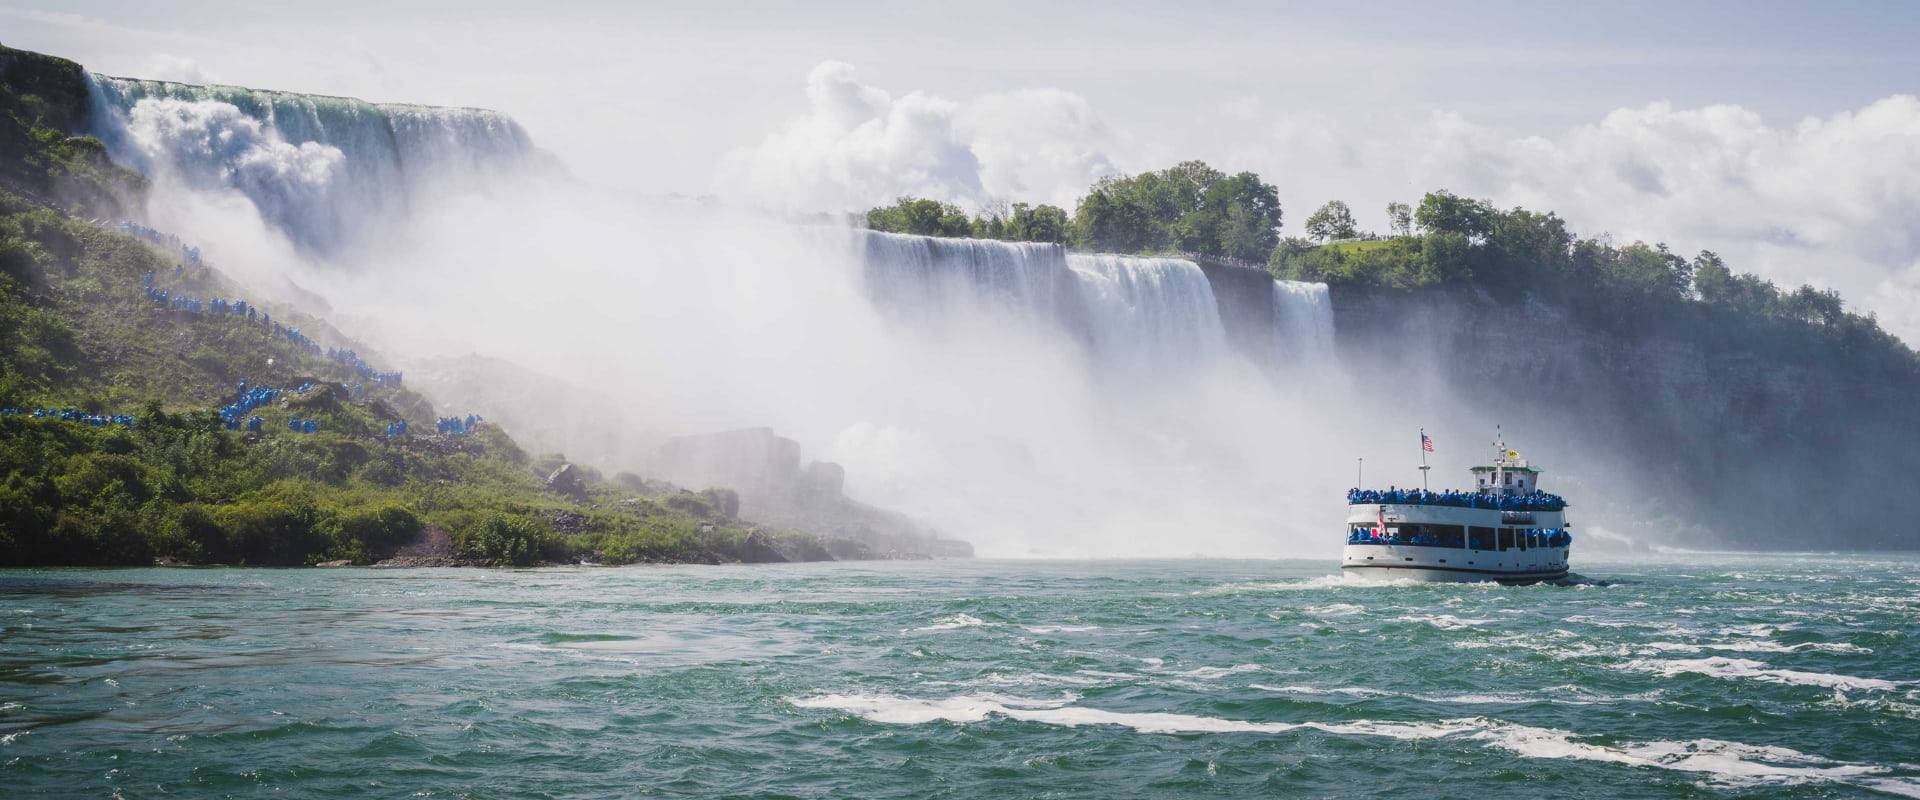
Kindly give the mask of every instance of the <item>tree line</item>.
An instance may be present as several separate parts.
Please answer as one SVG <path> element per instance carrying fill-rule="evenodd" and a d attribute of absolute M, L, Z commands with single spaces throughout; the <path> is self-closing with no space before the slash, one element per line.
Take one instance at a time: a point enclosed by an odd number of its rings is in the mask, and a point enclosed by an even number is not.
<path fill-rule="evenodd" d="M 1489 202 L 1441 190 L 1425 194 L 1417 204 L 1387 203 L 1388 234 L 1362 231 L 1347 202 L 1327 201 L 1303 221 L 1304 236 L 1282 237 L 1283 213 L 1276 188 L 1251 171 L 1230 175 L 1196 160 L 1161 170 L 1101 179 L 1080 199 L 1072 213 L 1053 205 L 997 206 L 972 216 L 955 204 L 909 196 L 866 213 L 868 228 L 896 233 L 1056 243 L 1080 249 L 1127 254 L 1176 254 L 1264 265 L 1275 278 L 1394 290 L 1455 286 L 1476 288 L 1508 299 L 1531 293 L 1615 323 L 1690 309 L 1757 327 L 1744 333 L 1795 336 L 1809 331 L 1861 358 L 1920 374 L 1920 356 L 1897 338 L 1883 331 L 1874 317 L 1850 312 L 1837 292 L 1807 285 L 1786 290 L 1755 274 L 1735 271 L 1718 254 L 1705 250 L 1686 258 L 1662 243 L 1617 244 L 1606 237 L 1578 237 L 1557 214 L 1520 208 L 1500 209 Z"/>
<path fill-rule="evenodd" d="M 866 225 L 873 230 L 922 235 L 1055 243 L 1102 252 L 1192 254 L 1264 263 L 1279 240 L 1282 212 L 1276 187 L 1250 171 L 1229 175 L 1199 161 L 1186 161 L 1164 170 L 1102 179 L 1093 185 L 1071 214 L 1058 206 L 1017 204 L 992 207 L 972 216 L 955 204 L 905 196 L 892 205 L 875 208 L 866 213 Z"/>

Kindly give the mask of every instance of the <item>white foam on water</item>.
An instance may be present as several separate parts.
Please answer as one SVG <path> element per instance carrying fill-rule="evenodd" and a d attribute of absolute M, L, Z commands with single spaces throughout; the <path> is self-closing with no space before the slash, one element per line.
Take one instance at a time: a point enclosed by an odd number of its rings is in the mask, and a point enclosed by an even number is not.
<path fill-rule="evenodd" d="M 1284 694 L 1301 695 L 1341 695 L 1357 697 L 1397 697 L 1431 703 L 1452 704 L 1495 704 L 1522 705 L 1542 702 L 1561 705 L 1594 705 L 1603 701 L 1598 699 L 1525 693 L 1481 693 L 1435 694 L 1401 692 L 1367 687 L 1316 687 L 1295 685 L 1279 686 L 1252 684 L 1248 688 Z"/>
<path fill-rule="evenodd" d="M 1771 653 L 1794 653 L 1811 651 L 1856 654 L 1872 654 L 1872 649 L 1841 642 L 1804 642 L 1791 645 L 1765 639 L 1743 641 L 1694 643 L 1664 642 L 1650 642 L 1638 646 L 1664 652 L 1701 652 L 1705 651 Z"/>
<path fill-rule="evenodd" d="M 1760 661 L 1715 656 L 1700 659 L 1663 660 L 1655 659 L 1635 659 L 1620 665 L 1622 669 L 1654 673 L 1668 678 L 1684 674 L 1696 674 L 1721 678 L 1753 680 L 1770 683 L 1813 686 L 1844 689 L 1890 691 L 1912 682 L 1773 668 Z"/>
<path fill-rule="evenodd" d="M 1213 680 L 1232 675 L 1266 671 L 1265 667 L 1253 664 L 1242 664 L 1229 667 L 1222 667 L 1204 666 L 1185 671 L 1170 673 L 1177 676 L 1202 680 Z"/>
<path fill-rule="evenodd" d="M 1031 633 L 1042 634 L 1084 632 L 1100 630 L 1102 626 L 1092 625 L 1075 626 L 1071 625 L 1039 625 L 1037 626 L 1023 626 L 1023 629 Z"/>
<path fill-rule="evenodd" d="M 1343 603 L 1335 603 L 1326 605 L 1307 607 L 1306 612 L 1319 616 L 1349 616 L 1364 613 L 1365 608 L 1359 605 Z"/>
<path fill-rule="evenodd" d="M 1261 582 L 1240 582 L 1224 584 L 1190 592 L 1195 595 L 1209 595 L 1251 592 L 1295 591 L 1335 588 L 1346 586 L 1376 586 L 1389 585 L 1384 583 L 1367 584 L 1345 575 L 1335 574 L 1315 578 L 1293 581 Z"/>
<path fill-rule="evenodd" d="M 912 633 L 933 632 L 978 627 L 995 627 L 1000 624 L 985 621 L 964 612 L 944 617 L 938 618 L 931 625 L 904 631 L 901 633 Z"/>
<path fill-rule="evenodd" d="M 1526 758 L 1582 760 L 1701 774 L 1714 781 L 1735 786 L 1788 785 L 1817 782 L 1840 783 L 1908 797 L 1920 797 L 1920 778 L 1887 777 L 1890 767 L 1836 761 L 1783 747 L 1750 745 L 1721 740 L 1627 742 L 1613 747 L 1576 741 L 1577 733 L 1513 724 L 1484 717 L 1421 722 L 1354 720 L 1342 722 L 1262 722 L 1160 712 L 1121 712 L 1073 706 L 1073 699 L 1024 699 L 985 695 L 967 695 L 925 701 L 889 695 L 829 694 L 787 700 L 797 708 L 840 711 L 882 724 L 975 723 L 997 716 L 1013 720 L 1068 727 L 1108 725 L 1151 734 L 1239 733 L 1278 734 L 1310 729 L 1342 736 L 1372 736 L 1406 740 L 1456 738 L 1476 742 Z"/>
<path fill-rule="evenodd" d="M 1487 623 L 1490 620 L 1478 619 L 1464 619 L 1448 614 L 1439 615 L 1406 615 L 1393 618 L 1395 621 L 1421 623 L 1425 623 L 1441 630 L 1459 630 L 1473 627 Z"/>

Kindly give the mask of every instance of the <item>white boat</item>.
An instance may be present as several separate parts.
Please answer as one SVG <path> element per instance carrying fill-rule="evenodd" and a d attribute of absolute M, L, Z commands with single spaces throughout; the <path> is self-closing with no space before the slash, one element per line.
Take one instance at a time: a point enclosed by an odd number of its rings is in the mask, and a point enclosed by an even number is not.
<path fill-rule="evenodd" d="M 1571 535 L 1564 498 L 1539 490 L 1539 471 L 1501 441 L 1495 443 L 1497 455 L 1490 465 L 1473 467 L 1474 490 L 1433 492 L 1422 489 L 1350 490 L 1347 539 L 1342 558 L 1343 572 L 1372 580 L 1410 580 L 1428 582 L 1494 581 L 1519 584 L 1563 579 L 1568 575 Z"/>

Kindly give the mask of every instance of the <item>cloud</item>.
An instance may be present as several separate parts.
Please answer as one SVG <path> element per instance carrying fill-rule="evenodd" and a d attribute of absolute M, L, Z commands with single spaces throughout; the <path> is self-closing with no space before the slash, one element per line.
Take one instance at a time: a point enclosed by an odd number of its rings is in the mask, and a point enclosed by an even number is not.
<path fill-rule="evenodd" d="M 145 69 L 140 73 L 142 77 L 159 80 L 196 84 L 209 84 L 215 82 L 209 72 L 193 59 L 165 53 L 156 53 L 148 59 Z"/>
<path fill-rule="evenodd" d="M 1511 136 L 1474 125 L 1455 114 L 1437 113 L 1416 133 L 1415 157 L 1408 167 L 1417 184 L 1488 197 L 1500 204 L 1556 210 L 1583 233 L 1610 232 L 1620 238 L 1667 241 L 1682 250 L 1715 249 L 1737 266 L 1793 286 L 1805 282 L 1840 289 L 1850 301 L 1883 313 L 1892 329 L 1912 339 L 1920 328 L 1920 166 L 1920 98 L 1896 94 L 1854 110 L 1777 126 L 1737 104 L 1678 109 L 1667 102 L 1614 110 L 1595 123 L 1578 126 L 1558 136 Z"/>
<path fill-rule="evenodd" d="M 1388 200 L 1415 201 L 1422 192 L 1443 188 L 1513 206 L 1556 211 L 1582 234 L 1666 242 L 1682 252 L 1715 249 L 1740 270 L 1753 271 L 1788 287 L 1806 283 L 1838 289 L 1856 308 L 1877 313 L 1890 331 L 1920 342 L 1920 98 L 1897 94 L 1852 110 L 1780 124 L 1736 104 L 1679 107 L 1665 101 L 1615 110 L 1556 134 L 1516 133 L 1483 125 L 1445 109 L 1401 123 L 1382 119 L 1364 128 L 1312 109 L 1271 106 L 1259 97 L 1243 96 L 1221 102 L 1218 138 L 1194 152 L 1160 153 L 1151 142 L 1119 139 L 1083 96 L 1056 89 L 1026 89 L 951 101 L 917 91 L 898 97 L 860 81 L 851 65 L 830 61 L 813 68 L 807 82 L 808 110 L 762 142 L 728 154 L 717 174 L 721 192 L 784 208 L 853 211 L 911 193 L 978 207 L 995 199 L 1071 205 L 1094 179 L 1131 169 L 1189 157 L 1207 158 L 1228 169 L 1253 168 L 1278 185 L 1293 219 L 1326 199 L 1346 199 L 1371 222 Z"/>
<path fill-rule="evenodd" d="M 777 207 L 807 210 L 858 210 L 904 195 L 931 197 L 977 207 L 996 198 L 1070 204 L 1093 180 L 1117 171 L 1102 149 L 1108 130 L 1084 99 L 1070 92 L 1045 88 L 986 94 L 960 103 L 916 91 L 897 98 L 882 89 L 860 83 L 851 64 L 828 61 L 810 70 L 806 87 L 808 111 L 755 146 L 737 149 L 723 158 L 716 177 L 717 192 Z"/>

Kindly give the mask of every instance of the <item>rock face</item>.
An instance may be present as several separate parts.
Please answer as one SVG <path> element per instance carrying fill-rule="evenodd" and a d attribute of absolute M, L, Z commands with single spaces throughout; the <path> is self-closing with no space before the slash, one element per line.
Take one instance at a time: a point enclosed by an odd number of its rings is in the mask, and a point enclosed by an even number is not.
<path fill-rule="evenodd" d="M 586 486 L 573 463 L 565 463 L 551 473 L 546 479 L 545 483 L 548 488 L 565 495 L 579 499 L 585 499 L 587 495 Z"/>
<path fill-rule="evenodd" d="M 1885 500 L 1912 495 L 1920 469 L 1920 390 L 1909 377 L 1849 370 L 1832 363 L 1837 351 L 1758 342 L 1698 318 L 1592 319 L 1540 299 L 1502 302 L 1469 291 L 1392 292 L 1336 289 L 1339 358 L 1360 385 L 1372 382 L 1451 415 L 1528 432 L 1522 449 L 1548 469 L 1549 490 L 1566 493 L 1580 507 L 1575 523 L 1618 530 L 1654 544 L 1756 548 L 1883 548 L 1920 546 L 1911 526 L 1887 523 Z"/>
<path fill-rule="evenodd" d="M 845 471 L 840 465 L 816 461 L 803 465 L 799 443 L 778 436 L 769 428 L 752 428 L 670 439 L 657 450 L 651 469 L 675 483 L 690 486 L 726 486 L 737 490 L 737 515 L 778 528 L 801 529 L 830 539 L 821 552 L 836 558 L 911 557 L 969 557 L 972 551 L 967 543 L 939 538 L 900 514 L 860 504 L 844 496 Z M 818 560 L 812 557 L 787 560 Z"/>
<path fill-rule="evenodd" d="M 1213 294 L 1228 345 L 1257 364 L 1272 363 L 1277 356 L 1274 332 L 1278 324 L 1273 301 L 1274 279 L 1265 270 L 1224 263 L 1206 258 L 1196 258 L 1195 262 L 1205 274 Z"/>

